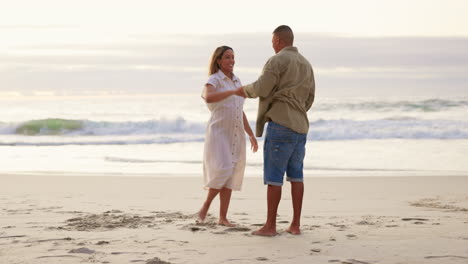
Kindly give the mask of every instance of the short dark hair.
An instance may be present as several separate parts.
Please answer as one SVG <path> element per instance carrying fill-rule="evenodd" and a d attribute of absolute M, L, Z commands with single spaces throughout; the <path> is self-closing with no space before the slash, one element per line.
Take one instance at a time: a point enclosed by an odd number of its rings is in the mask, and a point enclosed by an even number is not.
<path fill-rule="evenodd" d="M 279 25 L 273 32 L 273 34 L 279 37 L 279 39 L 289 45 L 292 45 L 294 40 L 294 35 L 292 30 L 289 26 L 285 25 Z"/>

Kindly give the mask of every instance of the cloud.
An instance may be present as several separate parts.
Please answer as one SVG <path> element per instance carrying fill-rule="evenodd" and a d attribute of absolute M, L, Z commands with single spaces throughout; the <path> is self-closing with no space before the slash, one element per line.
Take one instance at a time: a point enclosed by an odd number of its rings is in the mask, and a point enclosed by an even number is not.
<path fill-rule="evenodd" d="M 165 92 L 168 86 L 172 92 L 187 92 L 196 91 L 205 82 L 209 57 L 217 46 L 228 45 L 234 48 L 236 59 L 235 70 L 245 84 L 256 80 L 266 60 L 274 54 L 270 43 L 271 34 L 234 34 L 222 36 L 210 34 L 200 35 L 175 35 L 147 34 L 132 37 L 131 41 L 121 42 L 79 43 L 55 43 L 36 45 L 16 45 L 0 53 L 0 89 L 18 90 L 28 90 L 32 87 L 49 89 L 70 89 L 77 92 L 81 89 L 122 89 L 131 93 L 140 90 L 155 92 Z M 321 34 L 296 34 L 296 44 L 301 52 L 312 64 L 315 70 L 317 85 L 324 93 L 339 94 L 348 91 L 367 94 L 377 93 L 423 94 L 429 92 L 442 94 L 446 92 L 468 94 L 468 48 L 468 38 L 436 37 L 401 37 L 385 38 L 355 37 Z"/>

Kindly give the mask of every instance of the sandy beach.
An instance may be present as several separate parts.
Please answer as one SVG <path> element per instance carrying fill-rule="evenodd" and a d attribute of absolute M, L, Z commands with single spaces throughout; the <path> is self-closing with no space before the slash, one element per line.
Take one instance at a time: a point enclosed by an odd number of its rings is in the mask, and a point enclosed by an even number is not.
<path fill-rule="evenodd" d="M 210 220 L 205 224 L 197 224 L 195 216 L 206 194 L 201 187 L 201 178 L 164 175 L 157 177 L 142 177 L 138 175 L 113 176 L 67 175 L 0 175 L 0 263 L 262 263 L 349 263 L 354 264 L 379 263 L 468 263 L 468 177 L 419 176 L 415 177 L 325 177 L 306 178 L 306 190 L 304 201 L 301 236 L 294 236 L 284 232 L 273 238 L 251 236 L 251 232 L 263 224 L 266 212 L 265 187 L 259 177 L 246 177 L 242 191 L 233 193 L 229 216 L 237 225 L 234 229 L 215 225 L 218 207 L 217 200 L 212 206 Z M 284 230 L 291 219 L 290 190 L 286 183 L 279 209 L 278 225 L 279 231 Z"/>
<path fill-rule="evenodd" d="M 268 1 L 101 1 L 2 1 L 0 16 L 0 213 L 0 264 L 365 264 L 468 264 L 468 48 L 468 1 L 316 1 L 294 0 L 284 3 Z M 305 181 L 300 235 L 294 235 L 297 215 L 290 229 L 293 214 L 290 183 L 285 181 L 277 214 L 277 235 L 270 237 L 252 235 L 265 224 L 267 213 L 267 187 L 263 183 L 264 171 L 287 162 L 287 172 L 302 170 Z M 208 186 L 238 188 L 243 178 L 242 191 L 233 191 L 226 222 L 224 201 L 230 192 L 223 191 L 223 217 L 219 226 L 219 197 L 215 198 L 202 224 L 198 220 L 200 210 L 206 199 L 205 178 Z M 209 185 L 210 178 L 231 176 L 225 184 Z M 270 192 L 270 205 L 276 205 L 277 193 Z M 295 208 L 300 192 L 294 188 Z"/>

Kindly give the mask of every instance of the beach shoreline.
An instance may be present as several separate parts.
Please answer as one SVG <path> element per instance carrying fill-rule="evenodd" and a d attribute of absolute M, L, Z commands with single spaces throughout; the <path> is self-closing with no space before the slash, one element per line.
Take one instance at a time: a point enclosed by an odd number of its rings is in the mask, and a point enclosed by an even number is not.
<path fill-rule="evenodd" d="M 207 193 L 203 190 L 202 177 L 160 175 L 156 177 L 114 176 L 79 176 L 73 177 L 38 175 L 7 175 L 3 173 L 0 178 L 0 263 L 7 263 L 204 263 L 425 263 L 465 263 L 468 259 L 468 195 L 465 188 L 468 184 L 468 176 L 445 177 L 439 176 L 395 177 L 306 177 L 301 236 L 294 236 L 283 232 L 292 217 L 289 183 L 284 184 L 283 196 L 278 213 L 278 229 L 281 234 L 273 239 L 249 235 L 264 222 L 266 213 L 266 189 L 260 176 L 245 177 L 242 191 L 233 193 L 229 217 L 238 227 L 231 229 L 215 225 L 219 200 L 213 202 L 208 223 L 203 225 L 197 224 L 195 215 Z"/>

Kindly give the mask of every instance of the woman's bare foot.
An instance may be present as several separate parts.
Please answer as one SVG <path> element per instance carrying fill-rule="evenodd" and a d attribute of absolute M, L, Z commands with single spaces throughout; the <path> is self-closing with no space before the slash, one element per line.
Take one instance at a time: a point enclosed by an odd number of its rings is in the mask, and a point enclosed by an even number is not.
<path fill-rule="evenodd" d="M 297 226 L 291 226 L 285 231 L 293 235 L 300 235 L 301 233 L 300 228 Z"/>
<path fill-rule="evenodd" d="M 202 223 L 204 222 L 208 212 L 209 207 L 208 209 L 205 205 L 200 209 L 200 211 L 198 213 L 198 220 L 196 220 Z"/>
<path fill-rule="evenodd" d="M 276 228 L 269 228 L 265 226 L 264 226 L 258 230 L 251 233 L 252 235 L 263 236 L 275 236 L 279 233 L 276 232 Z"/>
<path fill-rule="evenodd" d="M 236 225 L 232 223 L 231 223 L 226 219 L 221 219 L 218 221 L 218 225 L 220 225 L 230 227 L 235 227 Z"/>

